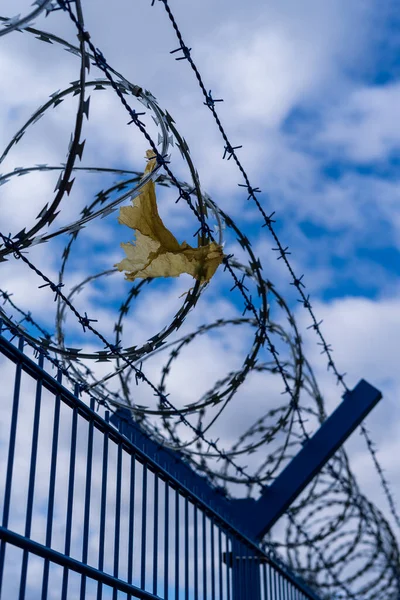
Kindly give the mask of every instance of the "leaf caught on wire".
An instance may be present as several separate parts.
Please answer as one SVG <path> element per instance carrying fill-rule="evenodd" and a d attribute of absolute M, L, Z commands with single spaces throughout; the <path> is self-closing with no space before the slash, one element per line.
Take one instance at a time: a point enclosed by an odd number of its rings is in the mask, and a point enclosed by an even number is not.
<path fill-rule="evenodd" d="M 136 238 L 135 243 L 121 243 L 121 247 L 125 250 L 126 258 L 115 265 L 119 271 L 125 271 L 126 280 L 132 281 L 138 278 L 176 277 L 184 273 L 191 275 L 196 279 L 202 282 L 208 282 L 215 273 L 223 258 L 222 246 L 213 242 L 195 249 L 185 242 L 180 244 L 175 237 L 165 226 L 158 212 L 154 182 L 150 181 L 142 187 L 140 195 L 135 198 L 132 206 L 121 207 L 118 222 L 135 230 Z M 144 175 L 149 173 L 155 168 L 156 160 L 152 151 L 148 149 L 146 153 L 148 160 Z"/>

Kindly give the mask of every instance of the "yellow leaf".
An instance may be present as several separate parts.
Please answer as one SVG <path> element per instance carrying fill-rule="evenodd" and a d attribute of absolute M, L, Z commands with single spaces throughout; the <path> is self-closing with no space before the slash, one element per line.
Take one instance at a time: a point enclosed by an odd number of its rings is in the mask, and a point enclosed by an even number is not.
<path fill-rule="evenodd" d="M 214 242 L 195 248 L 184 242 L 180 244 L 174 236 L 164 225 L 158 213 L 154 183 L 150 180 L 142 189 L 140 195 L 135 198 L 132 206 L 121 207 L 118 222 L 126 225 L 137 232 L 135 243 L 121 243 L 121 247 L 125 250 L 126 256 L 123 260 L 115 265 L 119 271 L 125 271 L 126 280 L 132 281 L 137 278 L 176 277 L 183 273 L 188 273 L 201 282 L 208 282 L 214 274 L 223 259 L 222 247 Z M 149 173 L 154 169 L 156 162 L 153 151 L 149 150 L 146 153 L 148 160 L 144 175 Z"/>

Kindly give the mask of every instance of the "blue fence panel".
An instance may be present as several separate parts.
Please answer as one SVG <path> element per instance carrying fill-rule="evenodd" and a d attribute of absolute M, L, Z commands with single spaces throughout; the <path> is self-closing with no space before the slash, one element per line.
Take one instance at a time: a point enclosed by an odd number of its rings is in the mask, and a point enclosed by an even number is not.
<path fill-rule="evenodd" d="M 229 501 L 221 496 L 183 462 L 180 456 L 150 438 L 122 410 L 111 417 L 107 411 L 102 415 L 95 411 L 94 399 L 87 405 L 80 399 L 78 385 L 73 392 L 63 385 L 64 372 L 59 367 L 51 374 L 49 362 L 40 351 L 35 352 L 20 339 L 5 332 L 0 338 L 0 366 L 2 375 L 0 390 L 0 598 L 17 598 L 21 600 L 81 599 L 112 600 L 137 598 L 175 600 L 318 600 L 317 596 L 282 564 L 263 553 L 229 515 Z"/>

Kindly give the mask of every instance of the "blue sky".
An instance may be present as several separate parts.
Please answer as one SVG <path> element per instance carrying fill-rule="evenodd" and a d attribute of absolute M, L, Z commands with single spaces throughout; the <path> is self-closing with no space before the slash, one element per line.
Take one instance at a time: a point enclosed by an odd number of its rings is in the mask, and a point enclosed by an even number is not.
<path fill-rule="evenodd" d="M 345 0 L 263 1 L 210 0 L 170 1 L 205 84 L 215 97 L 225 99 L 216 106 L 232 143 L 244 146 L 238 152 L 253 185 L 261 187 L 260 201 L 268 214 L 276 210 L 276 233 L 292 253 L 289 259 L 297 275 L 302 275 L 326 340 L 332 344 L 339 371 L 347 371 L 350 388 L 363 377 L 383 391 L 384 399 L 367 421 L 396 494 L 400 494 L 396 455 L 400 452 L 398 346 L 400 335 L 400 194 L 399 190 L 400 134 L 398 111 L 400 96 L 399 22 L 400 12 L 394 0 L 380 3 L 376 0 L 350 3 Z M 274 242 L 238 183 L 243 183 L 233 161 L 223 161 L 224 144 L 188 65 L 168 53 L 178 46 L 161 4 L 115 0 L 111 12 L 106 3 L 84 0 L 85 25 L 111 65 L 133 83 L 152 91 L 162 109 L 168 110 L 188 144 L 204 190 L 245 231 L 263 265 L 263 275 L 272 281 L 294 312 L 304 339 L 304 346 L 330 410 L 340 401 L 340 394 L 320 352 L 315 334 L 307 330 L 311 318 L 298 303 L 288 272 L 273 250 Z M 3 149 L 15 132 L 50 94 L 78 78 L 79 60 L 59 47 L 40 43 L 31 35 L 16 33 L 0 39 L 0 75 L 6 83 L 0 101 L 3 118 L 0 127 L 0 144 Z M 128 115 L 109 90 L 92 93 L 90 120 L 84 123 L 85 152 L 82 164 L 143 170 L 146 145 L 132 126 L 127 127 Z M 197 369 L 210 376 L 207 385 L 239 363 L 248 343 L 248 332 L 206 339 L 185 357 L 171 378 L 171 396 L 178 406 L 206 391 L 205 382 L 194 380 Z M 75 99 L 68 99 L 31 128 L 0 167 L 2 173 L 22 165 L 63 163 L 74 121 Z M 116 223 L 116 213 L 86 227 L 74 248 L 66 275 L 67 288 L 124 258 L 120 243 L 131 239 L 130 231 Z M 123 330 L 129 345 L 144 341 L 165 325 L 182 303 L 179 297 L 192 285 L 189 276 L 153 284 L 139 299 Z M 0 231 L 17 233 L 27 221 L 32 222 L 52 191 L 59 173 L 35 173 L 0 187 Z M 15 301 L 51 330 L 54 322 L 52 293 L 36 288 L 41 283 L 18 262 L 0 263 L 0 287 L 14 293 Z M 126 285 L 121 274 L 87 286 L 76 299 L 76 307 L 101 323 L 101 332 L 111 337 L 117 311 L 126 294 Z M 188 331 L 216 316 L 237 316 L 244 309 L 239 295 L 230 292 L 230 280 L 220 269 L 183 330 Z M 179 240 L 191 243 L 197 224 L 183 203 L 175 204 L 176 192 L 164 189 L 157 191 L 161 216 Z M 56 224 L 70 223 L 99 190 L 111 184 L 115 177 L 80 174 Z M 364 492 L 388 512 L 364 448 L 357 435 L 347 445 Z M 56 278 L 65 237 L 31 249 L 29 257 L 50 276 Z M 240 397 L 250 406 L 246 424 L 264 409 L 263 389 L 279 396 L 283 384 L 276 380 L 266 383 L 253 379 Z M 35 26 L 57 34 L 75 44 L 76 34 L 66 15 L 61 12 L 37 19 Z M 239 433 L 242 416 L 239 400 L 229 417 L 230 431 L 221 424 L 215 431 L 228 445 Z M 79 325 L 68 315 L 69 343 L 100 349 L 94 339 L 83 336 Z M 171 152 L 171 168 L 178 178 L 188 180 L 188 170 L 175 147 Z M 2 14 L 23 13 L 27 5 L 8 0 Z M 239 245 L 227 236 L 226 249 L 237 253 Z M 160 364 L 154 363 L 148 372 L 157 379 Z M 278 308 L 272 304 L 273 319 L 282 320 Z M 156 134 L 155 124 L 145 117 L 152 135 Z M 103 76 L 94 66 L 89 78 Z M 151 401 L 144 390 L 139 403 Z"/>

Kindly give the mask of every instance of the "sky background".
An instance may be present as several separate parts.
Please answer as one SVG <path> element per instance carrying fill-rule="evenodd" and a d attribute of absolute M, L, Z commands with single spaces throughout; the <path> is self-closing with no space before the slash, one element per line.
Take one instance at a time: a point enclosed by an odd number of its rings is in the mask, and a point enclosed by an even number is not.
<path fill-rule="evenodd" d="M 216 106 L 232 143 L 244 146 L 237 152 L 254 185 L 262 189 L 259 199 L 267 214 L 276 211 L 276 229 L 284 247 L 288 244 L 295 273 L 303 275 L 312 305 L 340 372 L 346 372 L 350 389 L 363 377 L 383 393 L 383 399 L 366 421 L 395 497 L 400 495 L 398 467 L 400 428 L 398 349 L 400 334 L 400 199 L 398 170 L 400 158 L 399 9 L 395 2 L 328 0 L 274 1 L 171 0 L 171 6 L 206 85 L 216 98 L 225 99 Z M 294 312 L 304 343 L 304 351 L 313 368 L 329 412 L 339 403 L 341 393 L 320 352 L 315 333 L 308 330 L 310 316 L 297 301 L 288 271 L 272 250 L 274 243 L 238 183 L 243 183 L 233 161 L 223 161 L 223 142 L 188 64 L 168 54 L 178 45 L 161 3 L 114 1 L 112 11 L 104 1 L 84 0 L 83 7 L 86 27 L 95 46 L 101 49 L 110 64 L 128 80 L 152 92 L 162 109 L 168 110 L 188 144 L 204 190 L 243 227 L 263 265 L 263 275 L 272 281 Z M 0 39 L 1 112 L 0 149 L 4 148 L 17 130 L 51 94 L 79 77 L 79 59 L 56 45 L 40 43 L 30 34 L 15 32 Z M 92 92 L 90 121 L 85 121 L 83 139 L 87 139 L 82 165 L 143 170 L 145 145 L 113 92 Z M 219 336 L 206 337 L 184 355 L 170 382 L 171 400 L 179 406 L 198 397 L 222 374 L 238 366 L 249 343 L 249 334 L 228 329 Z M 10 152 L 0 172 L 39 163 L 58 165 L 65 160 L 76 109 L 76 98 L 69 98 L 42 118 Z M 109 268 L 124 257 L 119 242 L 132 240 L 130 232 L 116 224 L 116 213 L 87 226 L 73 252 L 66 275 L 66 289 L 99 270 Z M 0 231 L 14 234 L 34 219 L 53 192 L 59 173 L 37 173 L 14 179 L 0 189 Z M 146 340 L 168 322 L 183 301 L 178 297 L 192 285 L 189 276 L 151 286 L 139 299 L 123 331 L 130 345 Z M 34 275 L 13 259 L 0 265 L 0 287 L 14 294 L 14 301 L 52 331 L 54 326 L 52 295 Z M 238 396 L 229 416 L 215 432 L 228 445 L 259 413 L 277 403 L 284 384 L 275 378 L 253 378 Z M 111 338 L 116 315 L 127 289 L 122 273 L 87 287 L 76 299 L 76 307 L 97 320 L 102 333 Z M 219 317 L 236 316 L 242 311 L 241 298 L 229 292 L 230 280 L 218 271 L 183 332 Z M 346 445 L 361 488 L 391 520 L 371 460 L 357 432 Z M 111 184 L 115 177 L 80 174 L 56 224 L 70 223 L 99 190 Z M 165 190 L 159 194 L 160 213 L 179 240 L 191 242 L 197 224 L 183 203 L 175 204 L 176 192 Z M 66 238 L 30 249 L 29 258 L 55 280 Z M 76 43 L 75 28 L 61 11 L 37 19 L 35 26 Z M 28 2 L 8 0 L 0 6 L 2 16 L 28 12 Z M 66 326 L 70 345 L 83 342 L 80 326 L 69 315 Z M 181 180 L 188 180 L 188 170 L 174 147 L 170 166 Z M 144 120 L 153 136 L 157 134 L 154 123 L 146 116 Z M 86 337 L 87 347 L 101 349 L 94 339 Z M 151 401 L 144 390 L 137 403 Z M 92 66 L 89 79 L 103 74 Z M 158 362 L 147 371 L 156 378 Z M 273 319 L 282 319 L 277 308 Z"/>

